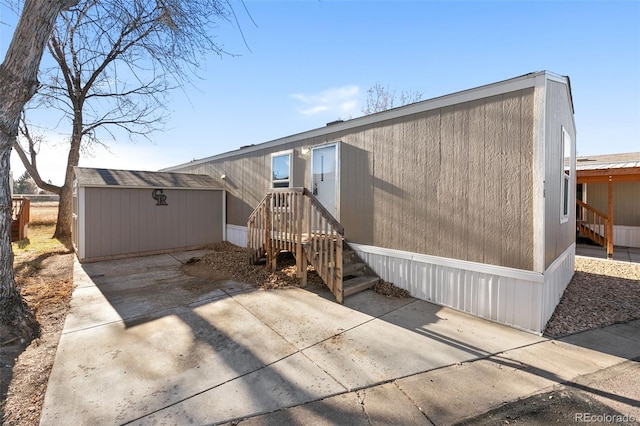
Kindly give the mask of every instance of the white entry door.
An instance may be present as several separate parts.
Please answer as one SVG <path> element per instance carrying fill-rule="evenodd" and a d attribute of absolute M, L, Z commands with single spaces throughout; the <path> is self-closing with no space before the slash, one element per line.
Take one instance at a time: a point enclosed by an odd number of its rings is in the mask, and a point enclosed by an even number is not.
<path fill-rule="evenodd" d="M 311 189 L 313 193 L 323 206 L 337 219 L 337 194 L 338 176 L 337 172 L 338 168 L 337 161 L 337 145 L 332 145 L 317 147 L 312 149 L 312 177 L 311 181 L 312 185 Z"/>

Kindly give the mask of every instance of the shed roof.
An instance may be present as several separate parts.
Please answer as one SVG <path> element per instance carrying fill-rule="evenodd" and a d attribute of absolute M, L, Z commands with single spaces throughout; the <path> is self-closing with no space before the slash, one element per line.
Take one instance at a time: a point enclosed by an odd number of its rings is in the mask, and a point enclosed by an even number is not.
<path fill-rule="evenodd" d="M 141 171 L 108 169 L 100 168 L 93 168 L 75 167 L 74 169 L 76 178 L 79 186 L 84 187 L 110 187 L 133 188 L 161 188 L 184 189 L 221 189 L 210 175 L 197 174 Z"/>

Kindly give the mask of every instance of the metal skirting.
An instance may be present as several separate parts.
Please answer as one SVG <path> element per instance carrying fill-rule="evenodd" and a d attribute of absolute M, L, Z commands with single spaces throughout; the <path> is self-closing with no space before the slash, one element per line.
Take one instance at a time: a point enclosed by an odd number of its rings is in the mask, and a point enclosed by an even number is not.
<path fill-rule="evenodd" d="M 456 309 L 500 323 L 539 334 L 542 333 L 573 273 L 575 244 L 568 248 L 543 274 L 496 266 L 361 245 L 352 244 L 353 249 L 382 279 L 408 291 L 417 298 Z"/>
<path fill-rule="evenodd" d="M 237 246 L 242 247 L 247 247 L 247 226 L 242 226 L 232 225 L 226 224 L 226 240 L 231 243 Z"/>

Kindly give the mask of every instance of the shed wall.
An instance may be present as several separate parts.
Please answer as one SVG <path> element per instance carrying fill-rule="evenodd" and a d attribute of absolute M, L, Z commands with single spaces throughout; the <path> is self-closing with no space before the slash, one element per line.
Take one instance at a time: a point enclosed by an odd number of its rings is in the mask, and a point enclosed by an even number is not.
<path fill-rule="evenodd" d="M 153 189 L 107 188 L 85 188 L 84 212 L 85 234 L 85 259 L 108 257 L 190 247 L 223 241 L 223 191 L 164 189 L 167 200 L 167 206 L 157 206 L 151 195 Z"/>
<path fill-rule="evenodd" d="M 570 108 L 571 102 L 566 85 L 551 80 L 547 81 L 546 101 L 545 134 L 545 270 L 575 242 L 575 188 L 576 184 L 575 165 L 575 157 L 576 135 L 573 119 L 573 113 Z M 567 221 L 561 222 L 562 189 L 564 168 L 564 159 L 562 153 L 562 127 L 571 135 L 573 164 L 569 186 L 571 190 L 569 197 L 569 216 Z"/>
<path fill-rule="evenodd" d="M 534 89 L 530 88 L 367 125 L 222 159 L 180 167 L 181 172 L 210 174 L 227 192 L 227 221 L 228 225 L 245 226 L 247 219 L 269 188 L 271 153 L 293 148 L 292 185 L 310 187 L 310 156 L 302 153 L 302 148 L 340 141 L 340 172 L 341 176 L 339 220 L 343 223 L 347 239 L 355 243 L 528 270 L 533 268 L 532 213 L 533 114 Z"/>

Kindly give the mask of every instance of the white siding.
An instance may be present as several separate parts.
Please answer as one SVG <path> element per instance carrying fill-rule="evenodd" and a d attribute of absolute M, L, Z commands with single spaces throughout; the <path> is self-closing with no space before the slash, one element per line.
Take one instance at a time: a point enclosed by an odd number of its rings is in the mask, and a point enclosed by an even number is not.
<path fill-rule="evenodd" d="M 544 327 L 552 315 L 564 291 L 571 280 L 575 271 L 575 242 L 563 252 L 546 270 L 544 276 L 544 296 L 541 313 L 542 317 L 542 326 Z"/>
<path fill-rule="evenodd" d="M 640 227 L 636 226 L 618 226 L 614 225 L 613 230 L 613 240 L 615 245 L 626 247 L 635 247 L 640 248 Z"/>
<path fill-rule="evenodd" d="M 237 246 L 242 247 L 247 247 L 247 227 L 243 226 L 231 225 L 227 224 L 226 229 L 226 240 L 231 243 Z"/>

